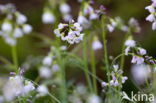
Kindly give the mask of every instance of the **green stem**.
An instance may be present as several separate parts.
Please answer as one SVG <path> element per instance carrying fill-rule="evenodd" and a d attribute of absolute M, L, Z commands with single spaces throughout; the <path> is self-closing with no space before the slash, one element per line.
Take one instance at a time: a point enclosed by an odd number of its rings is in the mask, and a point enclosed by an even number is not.
<path fill-rule="evenodd" d="M 122 53 L 120 54 L 124 54 L 125 52 L 125 42 L 129 36 L 131 34 L 127 33 L 124 38 L 123 44 L 122 47 Z M 124 69 L 125 57 L 125 55 L 123 55 L 121 56 L 120 65 L 120 69 Z"/>
<path fill-rule="evenodd" d="M 96 69 L 95 56 L 93 49 L 91 49 L 91 64 L 92 70 L 92 74 L 96 76 Z M 95 77 L 93 77 L 93 83 L 94 93 L 97 94 L 97 82 Z"/>
<path fill-rule="evenodd" d="M 92 87 L 91 80 L 88 73 L 89 69 L 88 69 L 87 56 L 87 44 L 86 37 L 84 37 L 83 46 L 83 53 L 84 63 L 84 67 L 85 71 L 84 69 L 86 78 L 89 88 L 90 91 L 93 92 Z"/>
<path fill-rule="evenodd" d="M 15 72 L 18 73 L 18 63 L 17 50 L 16 46 L 12 46 L 12 56 L 14 67 Z"/>
<path fill-rule="evenodd" d="M 64 60 L 61 56 L 60 51 L 58 53 L 58 59 L 61 69 L 60 68 L 61 72 L 60 70 L 61 74 L 61 80 L 62 78 L 61 84 L 62 82 L 60 91 L 61 95 L 61 103 L 67 103 L 67 91 L 66 87 L 67 89 L 66 85 L 66 81 L 65 77 L 66 79 L 65 70 Z"/>
<path fill-rule="evenodd" d="M 106 18 L 102 17 L 101 20 L 103 21 L 101 21 L 102 35 L 104 48 L 104 60 L 106 67 L 106 71 L 108 74 L 108 81 L 110 81 L 110 75 L 109 72 L 110 74 L 109 67 L 108 55 L 107 50 L 107 42 L 106 37 L 105 24 L 105 20 L 104 19 Z"/>

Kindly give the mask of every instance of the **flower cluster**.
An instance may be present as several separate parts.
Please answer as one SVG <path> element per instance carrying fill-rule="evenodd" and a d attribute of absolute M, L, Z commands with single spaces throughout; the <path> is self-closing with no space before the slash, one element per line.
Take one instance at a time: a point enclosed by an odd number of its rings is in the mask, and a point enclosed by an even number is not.
<path fill-rule="evenodd" d="M 23 96 L 27 95 L 27 94 L 35 89 L 34 85 L 31 81 L 25 80 L 24 79 L 24 78 L 18 75 L 17 76 L 11 77 L 9 78 L 8 82 L 4 85 L 3 90 L 3 94 L 6 101 L 11 101 L 17 97 L 19 96 Z"/>
<path fill-rule="evenodd" d="M 32 29 L 31 25 L 27 24 L 26 25 L 27 20 L 26 16 L 22 14 L 15 9 L 14 5 L 10 4 L 5 4 L 7 5 L 0 5 L 0 11 L 2 14 L 4 18 L 1 25 L 0 36 L 2 36 L 6 42 L 7 43 L 12 46 L 16 45 L 17 40 L 16 39 L 21 37 L 25 34 L 29 34 L 32 30 Z"/>
<path fill-rule="evenodd" d="M 128 54 L 131 50 L 131 53 L 134 53 L 133 57 L 131 62 L 133 63 L 140 64 L 144 63 L 144 57 L 147 53 L 146 50 L 140 47 L 138 47 L 137 48 L 136 43 L 134 40 L 133 41 L 131 37 L 129 37 L 128 40 L 125 41 L 125 45 L 126 47 L 125 51 L 125 55 L 129 55 Z"/>
<path fill-rule="evenodd" d="M 77 20 L 79 24 L 80 23 L 83 27 L 84 28 L 86 29 L 90 27 L 91 23 L 90 21 L 93 20 L 97 19 L 98 17 L 99 19 L 99 16 L 94 9 L 90 4 L 89 2 L 85 2 L 84 0 L 83 4 L 83 8 L 80 12 Z"/>
<path fill-rule="evenodd" d="M 109 32 L 113 32 L 115 29 L 116 28 L 122 31 L 127 32 L 128 32 L 129 29 L 132 29 L 130 30 L 137 33 L 140 32 L 141 29 L 137 20 L 133 18 L 130 18 L 129 23 L 128 21 L 128 26 L 125 25 L 120 17 L 116 17 L 115 19 L 110 18 L 110 20 L 109 18 L 110 24 L 107 24 L 107 28 Z"/>
<path fill-rule="evenodd" d="M 42 65 L 39 70 L 40 77 L 45 78 L 46 78 L 46 79 L 51 77 L 54 73 L 58 71 L 60 67 L 59 66 L 56 62 L 55 58 L 56 60 L 56 57 L 54 55 L 53 51 L 52 53 L 53 49 L 56 49 L 53 47 L 51 47 L 51 49 L 48 55 L 45 57 L 44 58 L 42 62 Z"/>
<path fill-rule="evenodd" d="M 65 22 L 70 22 L 68 21 L 72 20 L 72 16 L 70 14 L 71 10 L 70 6 L 66 3 L 61 3 L 60 8 L 60 12 L 62 13 L 63 19 Z"/>
<path fill-rule="evenodd" d="M 136 64 L 141 64 L 145 63 L 150 64 L 156 64 L 156 60 L 152 58 L 152 57 L 147 55 L 147 51 L 143 48 L 135 44 L 137 43 L 132 39 L 131 35 L 125 42 L 125 47 L 126 45 L 125 51 L 125 55 L 131 54 L 133 56 L 132 59 L 131 63 Z"/>
<path fill-rule="evenodd" d="M 72 20 L 72 21 L 68 23 L 70 24 L 64 24 L 60 23 L 58 26 L 58 28 L 54 30 L 54 34 L 55 33 L 57 37 L 62 37 L 60 38 L 64 41 L 66 41 L 70 44 L 78 43 L 83 40 L 83 38 L 84 34 L 82 32 L 81 34 L 82 28 L 79 23 L 75 22 Z"/>
<path fill-rule="evenodd" d="M 121 87 L 122 89 L 122 84 L 124 84 L 128 78 L 129 77 L 123 76 L 122 77 L 123 73 L 123 72 L 124 71 L 120 70 L 118 65 L 113 65 L 113 71 L 111 73 L 112 80 L 110 80 L 107 84 L 106 82 L 102 82 L 102 87 L 112 86 L 113 87 Z"/>
<path fill-rule="evenodd" d="M 84 103 L 82 102 L 89 103 L 101 103 L 102 101 L 100 97 L 94 94 L 90 94 L 87 90 L 87 88 L 82 84 L 78 84 L 75 89 L 74 89 L 72 94 L 70 94 L 68 99 L 70 103 Z"/>
<path fill-rule="evenodd" d="M 42 16 L 42 22 L 46 24 L 53 24 L 56 20 L 56 15 L 54 11 L 54 2 L 51 0 L 47 0 L 48 3 L 47 4 L 44 8 Z M 62 15 L 64 21 L 69 22 L 72 18 L 71 13 L 70 15 L 71 9 L 70 7 L 67 3 L 63 2 L 59 4 L 59 8 L 60 12 Z"/>
<path fill-rule="evenodd" d="M 154 23 L 152 25 L 152 29 L 155 30 L 156 30 L 156 0 L 151 0 L 152 2 L 152 4 L 144 8 L 150 12 L 150 16 L 149 14 L 146 18 L 147 21 Z"/>

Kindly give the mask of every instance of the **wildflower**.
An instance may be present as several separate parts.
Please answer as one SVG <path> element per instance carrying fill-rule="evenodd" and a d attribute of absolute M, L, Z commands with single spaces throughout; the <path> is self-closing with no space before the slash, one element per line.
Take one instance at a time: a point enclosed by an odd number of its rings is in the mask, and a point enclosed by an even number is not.
<path fill-rule="evenodd" d="M 67 46 L 64 45 L 59 48 L 64 51 L 65 50 L 67 50 Z"/>
<path fill-rule="evenodd" d="M 71 10 L 70 6 L 68 4 L 64 3 L 63 2 L 60 6 L 60 10 L 62 14 L 68 14 Z"/>
<path fill-rule="evenodd" d="M 141 64 L 144 63 L 144 58 L 139 56 L 133 56 L 132 61 L 131 59 L 131 63 Z"/>
<path fill-rule="evenodd" d="M 84 28 L 86 29 L 90 27 L 90 25 L 91 25 L 89 20 L 87 20 L 87 18 L 85 16 L 81 15 L 79 15 L 77 20 L 79 24 L 81 24 L 83 27 Z"/>
<path fill-rule="evenodd" d="M 60 69 L 59 65 L 55 64 L 52 66 L 52 71 L 55 72 L 59 70 Z"/>
<path fill-rule="evenodd" d="M 144 8 L 150 12 L 150 13 L 154 13 L 155 11 L 155 9 L 153 5 L 151 5 Z"/>
<path fill-rule="evenodd" d="M 23 36 L 23 35 L 31 32 L 32 31 L 32 27 L 28 24 L 25 24 L 27 20 L 26 16 L 22 14 L 15 9 L 14 5 L 10 4 L 5 5 L 1 6 L 2 8 L 1 7 L 0 12 L 5 15 L 4 20 L 2 20 L 1 29 L 1 33 L 0 33 L 1 35 L 0 36 L 2 36 L 6 43 L 12 46 L 15 46 L 17 42 L 17 38 L 19 38 Z"/>
<path fill-rule="evenodd" d="M 28 24 L 24 24 L 26 25 L 23 25 L 23 32 L 26 34 L 30 33 L 32 30 L 32 26 Z"/>
<path fill-rule="evenodd" d="M 127 40 L 126 39 L 125 45 L 128 47 L 135 47 L 136 45 L 136 44 L 134 40 L 129 40 L 131 39 Z"/>
<path fill-rule="evenodd" d="M 66 22 L 70 22 L 68 21 L 72 20 L 72 16 L 70 14 L 66 14 L 63 16 L 63 20 Z"/>
<path fill-rule="evenodd" d="M 48 90 L 46 86 L 44 85 L 40 85 L 37 89 L 38 94 L 39 92 L 38 96 L 44 96 L 48 94 Z"/>
<path fill-rule="evenodd" d="M 22 29 L 21 29 L 17 27 L 14 29 L 13 37 L 14 35 L 15 38 L 19 38 L 23 36 L 23 32 Z"/>
<path fill-rule="evenodd" d="M 85 95 L 85 93 L 87 93 L 86 87 L 82 84 L 78 84 L 76 88 L 77 93 L 81 95 Z"/>
<path fill-rule="evenodd" d="M 139 49 L 139 54 L 141 55 L 145 55 L 147 53 L 145 49 L 141 48 L 137 48 Z"/>
<path fill-rule="evenodd" d="M 55 17 L 53 13 L 49 11 L 45 11 L 42 16 L 42 19 L 43 23 L 48 24 L 56 22 L 55 21 Z"/>
<path fill-rule="evenodd" d="M 84 34 L 82 32 L 81 34 L 82 28 L 79 23 L 74 23 L 72 20 L 72 22 L 68 24 L 64 24 L 60 23 L 58 26 L 58 28 L 54 30 L 54 34 L 55 33 L 57 37 L 62 37 L 60 38 L 64 41 L 66 41 L 70 44 L 78 43 L 83 40 L 83 38 Z"/>
<path fill-rule="evenodd" d="M 100 83 L 102 84 L 102 87 L 104 87 L 108 86 L 108 83 L 104 82 Z"/>
<path fill-rule="evenodd" d="M 130 18 L 129 23 L 129 25 L 133 31 L 138 33 L 142 30 L 141 29 L 138 22 L 135 18 Z"/>
<path fill-rule="evenodd" d="M 29 92 L 34 90 L 35 88 L 33 83 L 29 81 L 25 81 L 25 85 L 23 90 L 24 94 L 30 93 Z"/>
<path fill-rule="evenodd" d="M 135 81 L 137 82 L 135 83 L 142 84 L 150 77 L 151 69 L 148 65 L 142 64 L 140 65 L 133 65 L 131 70 L 132 76 L 133 76 Z"/>
<path fill-rule="evenodd" d="M 40 76 L 44 78 L 50 78 L 52 75 L 52 71 L 47 67 L 41 67 L 39 71 Z"/>
<path fill-rule="evenodd" d="M 114 26 L 113 26 L 109 24 L 108 23 L 107 28 L 109 31 L 109 32 L 113 32 L 114 30 Z"/>
<path fill-rule="evenodd" d="M 7 32 L 11 32 L 12 30 L 12 24 L 6 21 L 4 22 L 3 23 L 1 27 L 2 31 Z"/>
<path fill-rule="evenodd" d="M 16 40 L 13 38 L 11 38 L 7 36 L 5 38 L 5 42 L 10 45 L 13 46 L 17 45 L 16 44 Z"/>
<path fill-rule="evenodd" d="M 156 19 L 155 16 L 152 14 L 150 14 L 150 15 L 146 17 L 146 20 L 150 22 L 156 21 L 154 20 Z"/>
<path fill-rule="evenodd" d="M 51 65 L 53 60 L 51 56 L 46 56 L 43 60 L 43 64 L 45 65 L 49 65 L 47 66 Z"/>
<path fill-rule="evenodd" d="M 102 48 L 102 44 L 101 43 L 96 36 L 95 38 L 94 36 L 94 40 L 92 44 L 92 48 L 93 50 L 97 50 Z"/>
<path fill-rule="evenodd" d="M 146 17 L 146 20 L 150 22 L 152 22 L 152 30 L 156 30 L 156 15 L 155 17 L 156 9 L 155 11 L 156 7 L 156 3 L 155 0 L 151 0 L 152 2 L 152 4 L 144 8 L 149 11 L 150 14 Z"/>
<path fill-rule="evenodd" d="M 88 97 L 87 103 L 101 103 L 101 98 L 96 95 L 92 95 Z"/>
<path fill-rule="evenodd" d="M 17 18 L 16 19 L 17 24 L 24 24 L 27 20 L 26 16 L 18 12 L 16 14 Z"/>
<path fill-rule="evenodd" d="M 123 77 L 122 78 L 122 83 L 126 83 L 124 82 L 129 78 L 125 76 Z"/>
<path fill-rule="evenodd" d="M 16 77 L 10 77 L 8 82 L 6 84 L 3 89 L 4 98 L 8 101 L 14 100 L 13 99 L 17 96 L 18 96 L 22 94 L 23 86 L 23 82 L 22 84 L 23 79 L 19 76 L 14 76 Z"/>
<path fill-rule="evenodd" d="M 115 72 L 119 69 L 119 65 L 113 65 L 113 69 L 114 67 Z"/>

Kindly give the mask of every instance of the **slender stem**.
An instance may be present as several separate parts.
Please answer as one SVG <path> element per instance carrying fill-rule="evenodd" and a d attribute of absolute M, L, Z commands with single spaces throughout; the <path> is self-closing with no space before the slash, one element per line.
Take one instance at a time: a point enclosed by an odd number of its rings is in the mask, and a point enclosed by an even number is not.
<path fill-rule="evenodd" d="M 107 46 L 106 34 L 105 27 L 105 18 L 103 17 L 102 16 L 101 21 L 102 35 L 104 48 L 104 60 L 106 67 L 106 71 L 108 74 L 108 81 L 110 81 L 110 75 L 109 72 L 110 74 L 109 69 L 109 63 L 108 59 Z"/>
<path fill-rule="evenodd" d="M 129 33 L 127 33 L 124 38 L 123 44 L 122 47 L 122 53 L 121 54 L 125 53 L 125 42 L 129 36 Z M 125 56 L 126 55 L 122 55 L 121 57 L 120 64 L 120 69 L 124 69 Z"/>
<path fill-rule="evenodd" d="M 62 91 L 60 91 L 61 95 L 61 103 L 67 103 L 67 92 L 66 81 L 65 77 L 66 79 L 65 70 L 64 60 L 61 56 L 60 50 L 58 53 L 58 59 L 61 69 L 60 68 L 61 72 L 60 70 L 61 74 L 61 79 L 62 79 L 61 83 L 62 81 L 61 88 L 60 90 Z"/>
<path fill-rule="evenodd" d="M 89 88 L 90 91 L 93 92 L 92 87 L 90 76 L 89 77 L 88 70 L 89 72 L 87 61 L 87 44 L 86 37 L 84 37 L 83 46 L 83 52 L 84 64 L 85 74 L 86 78 Z"/>
<path fill-rule="evenodd" d="M 12 46 L 12 56 L 14 67 L 15 72 L 18 73 L 18 63 L 17 50 L 16 46 Z"/>
<path fill-rule="evenodd" d="M 96 76 L 96 69 L 95 56 L 93 49 L 91 49 L 91 64 L 92 70 L 92 74 Z M 93 83 L 94 93 L 97 94 L 97 82 L 95 77 L 93 77 Z"/>

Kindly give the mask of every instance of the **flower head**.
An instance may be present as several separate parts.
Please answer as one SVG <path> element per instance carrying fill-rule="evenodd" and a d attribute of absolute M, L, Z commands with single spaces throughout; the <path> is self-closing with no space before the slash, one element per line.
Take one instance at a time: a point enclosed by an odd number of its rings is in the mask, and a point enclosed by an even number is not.
<path fill-rule="evenodd" d="M 54 34 L 55 33 L 57 37 L 62 37 L 60 38 L 64 41 L 66 41 L 70 44 L 78 43 L 83 40 L 83 38 L 84 34 L 82 32 L 81 34 L 82 28 L 79 23 L 73 21 L 68 24 L 64 24 L 60 23 L 58 26 L 58 28 L 54 30 Z"/>

